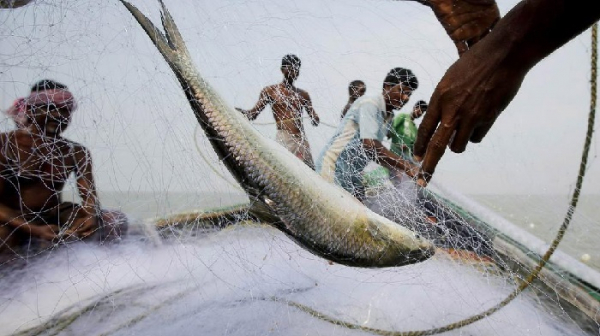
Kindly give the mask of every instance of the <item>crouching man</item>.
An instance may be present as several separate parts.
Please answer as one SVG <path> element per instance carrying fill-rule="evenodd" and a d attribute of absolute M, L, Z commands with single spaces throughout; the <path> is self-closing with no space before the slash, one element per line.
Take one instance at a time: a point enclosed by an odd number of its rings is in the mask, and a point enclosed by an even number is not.
<path fill-rule="evenodd" d="M 47 247 L 54 243 L 83 239 L 94 240 L 102 242 L 120 237 L 126 233 L 127 223 L 125 215 L 117 211 L 105 211 L 100 209 L 92 171 L 92 162 L 88 149 L 77 143 L 62 137 L 61 133 L 66 129 L 76 108 L 76 103 L 72 94 L 65 89 L 49 89 L 31 93 L 24 101 L 27 117 L 25 127 L 10 132 L 0 133 L 0 255 L 30 253 L 30 249 Z M 75 175 L 79 195 L 82 201 L 81 205 L 62 201 L 61 194 L 66 182 L 71 174 Z"/>

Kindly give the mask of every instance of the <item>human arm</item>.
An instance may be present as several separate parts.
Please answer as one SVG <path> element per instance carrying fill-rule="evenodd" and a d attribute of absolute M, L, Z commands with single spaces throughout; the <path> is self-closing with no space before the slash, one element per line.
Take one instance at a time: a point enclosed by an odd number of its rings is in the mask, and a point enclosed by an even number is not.
<path fill-rule="evenodd" d="M 454 43 L 460 56 L 468 50 L 476 43 L 488 34 L 496 24 L 500 18 L 499 10 L 495 0 L 414 0 L 431 8 L 448 35 Z"/>
<path fill-rule="evenodd" d="M 341 113 L 341 115 L 340 119 L 343 119 L 352 104 L 349 102 L 348 102 L 343 109 Z"/>
<path fill-rule="evenodd" d="M 59 238 L 57 234 L 59 230 L 58 225 L 46 224 L 48 225 L 38 225 L 32 224 L 25 220 L 23 216 L 17 211 L 9 207 L 4 204 L 0 203 L 0 226 L 8 225 L 8 226 L 21 232 L 37 238 L 50 241 Z M 2 187 L 3 181 L 0 180 L 0 190 Z"/>
<path fill-rule="evenodd" d="M 314 110 L 311 99 L 308 93 L 307 92 L 302 90 L 300 93 L 302 98 L 303 99 L 302 104 L 304 108 L 310 117 L 312 122 L 313 126 L 318 126 L 320 121 L 319 117 L 315 111 Z"/>
<path fill-rule="evenodd" d="M 391 151 L 384 146 L 381 141 L 384 137 L 384 133 L 388 130 L 387 124 L 384 120 L 383 114 L 375 103 L 367 101 L 359 105 L 359 113 L 358 126 L 362 147 L 369 159 L 389 169 L 404 171 L 410 176 L 414 176 L 418 170 L 414 164 L 404 159 L 400 156 Z"/>
<path fill-rule="evenodd" d="M 92 170 L 92 160 L 89 151 L 84 146 L 76 146 L 74 157 L 76 170 L 75 169 L 77 187 L 82 203 L 76 214 L 75 218 L 67 230 L 67 234 L 73 235 L 84 238 L 92 234 L 98 227 L 99 203 Z"/>
<path fill-rule="evenodd" d="M 386 168 L 396 171 L 404 171 L 407 175 L 412 177 L 416 175 L 419 167 L 397 155 L 385 147 L 379 140 L 373 139 L 362 139 L 362 144 L 363 148 L 371 160 L 372 160 Z"/>
<path fill-rule="evenodd" d="M 451 66 L 438 84 L 432 96 L 428 110 L 419 128 L 414 150 L 415 158 L 423 161 L 419 183 L 424 186 L 431 177 L 447 146 L 454 152 L 460 153 L 464 151 L 468 142 L 481 142 L 499 115 L 508 105 L 516 95 L 528 71 L 540 61 L 584 30 L 600 18 L 600 6 L 595 6 L 593 2 L 581 0 L 572 1 L 562 0 L 527 0 L 519 3 L 499 21 L 491 32 Z"/>
<path fill-rule="evenodd" d="M 16 229 L 17 230 L 28 235 L 45 240 L 50 240 L 57 239 L 58 225 L 37 225 L 29 223 L 19 211 L 12 208 L 0 201 L 0 226 L 7 226 L 12 228 L 11 231 Z M 6 182 L 4 177 L 0 176 L 0 195 L 5 195 L 5 186 Z M 2 164 L 0 164 L 0 168 L 2 168 Z"/>
<path fill-rule="evenodd" d="M 235 109 L 240 112 L 244 114 L 250 120 L 255 120 L 268 104 L 273 103 L 269 93 L 269 88 L 267 87 L 262 90 L 259 96 L 259 100 L 258 101 L 253 108 L 249 110 L 245 110 L 237 107 Z"/>

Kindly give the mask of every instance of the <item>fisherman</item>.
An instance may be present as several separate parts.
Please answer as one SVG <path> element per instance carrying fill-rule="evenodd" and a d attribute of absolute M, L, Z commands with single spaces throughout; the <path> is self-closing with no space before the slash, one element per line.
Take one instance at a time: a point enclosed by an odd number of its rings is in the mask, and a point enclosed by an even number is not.
<path fill-rule="evenodd" d="M 363 96 L 366 92 L 366 85 L 363 81 L 359 80 L 355 80 L 351 82 L 350 83 L 348 88 L 349 94 L 349 98 L 347 103 L 341 113 L 341 118 L 342 120 L 350 107 L 356 100 L 357 99 Z"/>
<path fill-rule="evenodd" d="M 251 120 L 255 120 L 263 109 L 268 105 L 271 104 L 277 128 L 276 140 L 310 167 L 314 169 L 314 163 L 309 144 L 306 137 L 302 120 L 302 113 L 303 109 L 307 112 L 311 119 L 314 126 L 319 126 L 319 117 L 314 110 L 310 96 L 307 92 L 294 86 L 294 83 L 298 77 L 300 72 L 301 61 L 296 55 L 288 54 L 283 57 L 281 65 L 281 71 L 284 77 L 282 82 L 278 84 L 268 86 L 262 89 L 257 103 L 252 109 L 246 110 L 236 107 L 237 110 L 241 112 Z"/>
<path fill-rule="evenodd" d="M 26 120 L 27 120 L 25 104 L 25 97 L 16 100 L 5 112 L 16 124 L 17 128 L 21 128 L 26 127 Z M 68 90 L 67 86 L 61 83 L 48 79 L 44 79 L 39 81 L 32 86 L 30 90 L 30 94 L 39 91 L 57 89 Z"/>
<path fill-rule="evenodd" d="M 391 140 L 390 150 L 395 154 L 400 156 L 406 160 L 413 162 L 412 149 L 417 133 L 417 128 L 415 122 L 418 119 L 426 112 L 428 106 L 425 101 L 419 100 L 413 107 L 411 114 L 403 113 L 398 113 L 393 120 L 388 131 L 387 135 Z M 391 178 L 394 185 L 399 188 L 404 182 L 413 180 L 404 173 L 390 175 L 388 169 L 380 166 L 376 168 L 364 173 L 363 182 L 366 187 L 374 187 L 383 185 L 385 181 Z"/>
<path fill-rule="evenodd" d="M 393 116 L 393 110 L 401 109 L 409 100 L 414 90 L 418 89 L 418 80 L 411 70 L 398 67 L 390 70 L 384 80 L 381 94 L 360 97 L 354 102 L 341 122 L 334 135 L 322 151 L 317 161 L 316 170 L 323 178 L 344 188 L 361 201 L 365 200 L 365 190 L 362 179 L 363 171 L 369 162 L 373 161 L 395 172 L 404 171 L 411 177 L 419 170 L 413 163 L 392 152 L 382 144 L 383 139 L 387 132 L 389 123 Z"/>
<path fill-rule="evenodd" d="M 419 100 L 414 106 L 410 115 L 405 113 L 399 113 L 393 120 L 388 135 L 391 140 L 390 150 L 396 154 L 401 156 L 407 160 L 413 160 L 413 154 L 412 154 L 414 142 L 417 135 L 417 128 L 415 122 L 417 120 L 427 111 L 428 105 L 424 100 Z"/>
<path fill-rule="evenodd" d="M 10 132 L 0 133 L 0 254 L 12 254 L 29 253 L 28 248 L 35 247 L 44 248 L 57 241 L 88 239 L 104 241 L 117 238 L 125 234 L 127 227 L 126 218 L 121 212 L 101 211 L 92 173 L 92 163 L 89 150 L 82 145 L 62 137 L 61 133 L 69 126 L 72 114 L 76 109 L 76 103 L 72 93 L 65 89 L 58 88 L 32 92 L 24 101 L 26 116 L 25 127 Z M 61 193 L 71 173 L 75 175 L 79 195 L 82 201 L 80 205 L 61 201 Z"/>

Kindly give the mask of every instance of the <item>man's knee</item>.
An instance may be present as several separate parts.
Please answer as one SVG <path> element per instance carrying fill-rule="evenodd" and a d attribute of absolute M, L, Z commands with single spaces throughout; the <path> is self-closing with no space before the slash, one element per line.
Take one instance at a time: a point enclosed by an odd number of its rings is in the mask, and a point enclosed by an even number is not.
<path fill-rule="evenodd" d="M 102 210 L 99 223 L 100 225 L 99 230 L 101 231 L 100 238 L 101 242 L 108 242 L 118 240 L 126 235 L 128 230 L 128 219 L 125 213 L 115 210 Z"/>

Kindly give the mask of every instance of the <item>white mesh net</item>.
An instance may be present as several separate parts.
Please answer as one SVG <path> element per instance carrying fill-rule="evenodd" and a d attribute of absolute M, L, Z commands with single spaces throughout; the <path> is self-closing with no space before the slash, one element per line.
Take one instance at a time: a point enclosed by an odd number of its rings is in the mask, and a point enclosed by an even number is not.
<path fill-rule="evenodd" d="M 445 155 L 427 192 L 419 192 L 412 181 L 390 180 L 374 163 L 366 166 L 366 205 L 374 211 L 417 232 L 437 245 L 435 255 L 425 261 L 400 267 L 366 268 L 346 266 L 314 255 L 248 208 L 249 198 L 218 157 L 191 110 L 175 75 L 135 20 L 119 1 L 0 1 L 19 8 L 0 9 L 0 108 L 5 111 L 0 120 L 1 141 L 0 260 L 0 335 L 199 335 L 369 335 L 376 329 L 410 331 L 441 327 L 477 314 L 499 303 L 520 285 L 552 242 L 569 206 L 585 136 L 589 99 L 591 45 L 587 31 L 532 69 L 518 95 L 481 144 L 469 146 L 463 155 Z M 410 113 L 415 101 L 428 99 L 447 67 L 458 57 L 454 46 L 429 8 L 415 2 L 371 1 L 233 1 L 201 2 L 187 0 L 166 2 L 199 72 L 231 107 L 252 108 L 264 86 L 281 83 L 281 57 L 295 53 L 303 61 L 296 85 L 308 93 L 321 123 L 315 127 L 306 113 L 301 121 L 315 162 L 340 124 L 340 115 L 348 99 L 348 83 L 359 78 L 366 84 L 366 95 L 377 95 L 388 69 L 399 66 L 413 70 L 420 83 L 401 113 Z M 596 243 L 600 176 L 594 139 L 580 201 L 567 235 L 538 281 L 503 309 L 471 325 L 445 333 L 455 335 L 597 335 L 600 300 L 600 252 Z M 271 100 L 251 126 L 268 139 L 277 139 Z M 160 28 L 160 4 L 138 1 L 133 3 Z M 44 78 L 66 85 L 74 97 L 71 101 L 55 83 L 44 83 L 41 96 L 32 86 Z M 503 14 L 517 1 L 498 1 Z M 69 122 L 62 138 L 54 136 Z M 310 223 L 318 230 L 328 223 Z"/>

